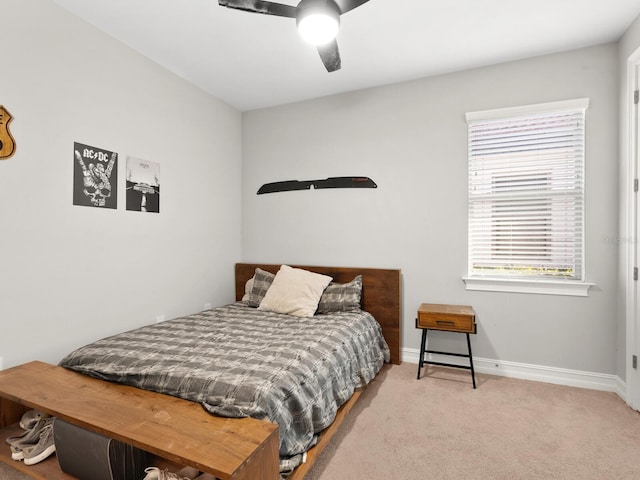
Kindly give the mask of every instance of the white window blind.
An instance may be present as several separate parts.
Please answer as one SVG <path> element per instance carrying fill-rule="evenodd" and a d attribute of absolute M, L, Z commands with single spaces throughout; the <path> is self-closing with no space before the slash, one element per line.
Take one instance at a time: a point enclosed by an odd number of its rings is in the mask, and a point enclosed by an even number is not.
<path fill-rule="evenodd" d="M 587 99 L 467 114 L 469 134 L 469 277 L 584 280 L 584 176 L 585 112 L 588 105 Z"/>

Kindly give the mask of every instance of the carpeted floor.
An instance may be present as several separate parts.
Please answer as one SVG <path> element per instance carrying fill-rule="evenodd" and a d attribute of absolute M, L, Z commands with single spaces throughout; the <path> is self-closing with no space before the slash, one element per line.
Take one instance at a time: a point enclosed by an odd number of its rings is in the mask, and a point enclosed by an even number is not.
<path fill-rule="evenodd" d="M 469 372 L 428 366 L 428 374 L 416 381 L 417 365 L 406 363 L 388 368 L 377 382 L 366 391 L 329 446 L 305 480 L 376 480 L 391 479 L 414 480 L 434 479 L 513 480 L 525 479 L 566 480 L 640 480 L 640 413 L 631 410 L 616 394 L 485 375 L 477 375 L 478 389 L 472 390 Z"/>
<path fill-rule="evenodd" d="M 422 480 L 426 479 L 517 480 L 533 479 L 556 480 L 640 480 L 640 413 L 631 410 L 616 394 L 477 374 L 478 389 L 472 390 L 469 372 L 429 366 L 420 380 L 416 380 L 417 365 L 405 363 L 399 366 L 388 366 L 365 392 L 305 480 Z M 0 480 L 24 480 L 28 478 L 0 465 Z"/>

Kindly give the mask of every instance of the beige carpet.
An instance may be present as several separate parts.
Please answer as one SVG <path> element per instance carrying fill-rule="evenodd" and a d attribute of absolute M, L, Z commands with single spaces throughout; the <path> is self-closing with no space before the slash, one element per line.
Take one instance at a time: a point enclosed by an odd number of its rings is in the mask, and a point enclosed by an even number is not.
<path fill-rule="evenodd" d="M 615 394 L 486 375 L 477 375 L 478 389 L 472 390 L 469 372 L 430 366 L 420 380 L 416 380 L 417 364 L 405 364 L 387 367 L 364 393 L 347 419 L 305 480 L 427 480 L 431 479 L 500 480 L 539 479 L 552 480 L 640 480 L 640 414 L 632 410 Z M 0 480 L 22 480 L 26 478 L 0 465 Z"/>
<path fill-rule="evenodd" d="M 640 480 L 640 414 L 631 410 L 616 394 L 477 374 L 478 389 L 472 390 L 469 371 L 429 366 L 427 375 L 416 381 L 417 365 L 407 363 L 387 369 L 378 381 L 363 394 L 351 415 L 305 480 L 462 479 L 484 480 L 551 479 Z"/>

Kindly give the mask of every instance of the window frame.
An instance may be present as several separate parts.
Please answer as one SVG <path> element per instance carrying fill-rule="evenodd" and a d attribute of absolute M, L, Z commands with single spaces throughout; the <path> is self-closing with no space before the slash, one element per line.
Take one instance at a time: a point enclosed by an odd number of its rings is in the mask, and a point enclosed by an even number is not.
<path fill-rule="evenodd" d="M 582 233 L 578 247 L 581 255 L 582 270 L 580 279 L 521 275 L 511 273 L 507 276 L 493 275 L 485 275 L 472 272 L 473 267 L 471 227 L 471 212 L 469 207 L 468 226 L 468 259 L 467 274 L 463 279 L 467 290 L 473 290 L 561 295 L 582 296 L 588 296 L 588 290 L 593 284 L 585 281 L 586 276 L 585 263 L 585 249 L 586 241 L 583 220 L 582 225 Z M 589 106 L 588 97 L 570 100 L 488 110 L 466 113 L 469 147 L 468 161 L 471 162 L 471 138 L 469 134 L 473 122 L 497 120 L 546 114 L 550 115 L 561 112 L 572 112 L 581 111 L 583 116 L 583 124 L 586 131 L 586 111 Z M 582 215 L 584 220 L 586 191 L 583 180 L 582 197 Z M 585 153 L 582 157 L 582 175 L 585 171 Z M 586 136 L 584 137 L 583 151 L 586 151 Z M 468 204 L 470 208 L 472 200 L 469 195 Z M 466 180 L 470 183 L 469 172 Z M 541 177 L 545 172 L 539 171 Z"/>

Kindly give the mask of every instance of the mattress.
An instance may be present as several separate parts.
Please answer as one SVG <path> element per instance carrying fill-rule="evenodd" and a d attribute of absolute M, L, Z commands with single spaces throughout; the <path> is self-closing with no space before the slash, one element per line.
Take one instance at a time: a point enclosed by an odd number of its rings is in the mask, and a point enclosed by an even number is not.
<path fill-rule="evenodd" d="M 332 423 L 339 407 L 349 399 L 356 389 L 364 386 L 372 380 L 390 355 L 379 324 L 370 314 L 364 311 L 334 313 L 302 318 L 258 310 L 240 302 L 129 331 L 102 339 L 73 351 L 60 362 L 62 366 L 93 377 L 154 391 L 198 402 L 212 414 L 228 417 L 251 417 L 270 421 L 279 424 L 281 468 L 291 459 L 298 457 L 316 443 L 318 434 Z"/>

